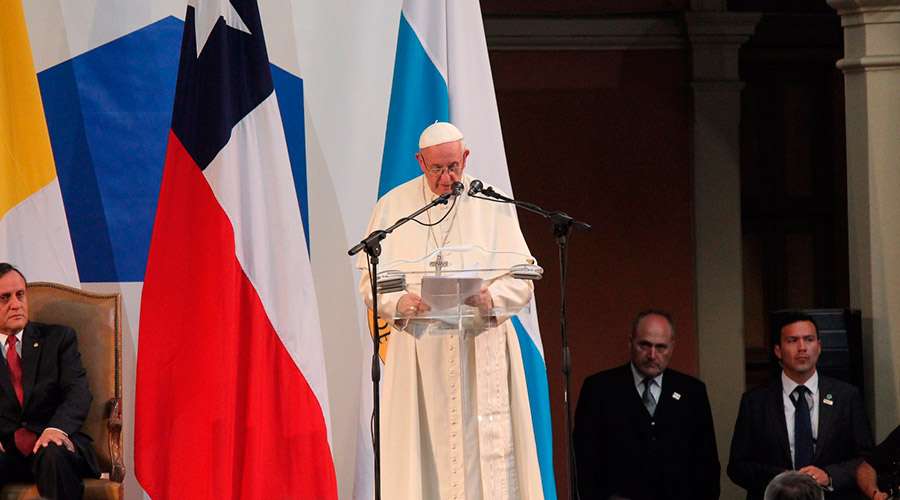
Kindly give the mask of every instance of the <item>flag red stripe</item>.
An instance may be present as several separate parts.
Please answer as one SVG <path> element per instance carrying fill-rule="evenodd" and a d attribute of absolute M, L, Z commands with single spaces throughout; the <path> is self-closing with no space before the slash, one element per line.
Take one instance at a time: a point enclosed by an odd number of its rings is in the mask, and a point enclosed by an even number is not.
<path fill-rule="evenodd" d="M 154 500 L 171 498 L 212 499 L 235 498 L 337 498 L 336 484 L 326 427 L 318 400 L 272 327 L 257 293 L 236 259 L 233 228 L 201 172 L 175 135 L 171 133 L 143 292 L 137 374 L 135 461 L 138 480 Z"/>

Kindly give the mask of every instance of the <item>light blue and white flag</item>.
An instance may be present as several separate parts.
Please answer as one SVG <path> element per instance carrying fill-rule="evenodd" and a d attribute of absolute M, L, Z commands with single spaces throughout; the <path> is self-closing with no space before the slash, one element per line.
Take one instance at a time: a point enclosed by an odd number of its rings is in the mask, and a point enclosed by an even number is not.
<path fill-rule="evenodd" d="M 463 131 L 467 147 L 473 151 L 467 163 L 467 173 L 507 193 L 512 193 L 479 4 L 476 0 L 404 0 L 401 13 L 378 196 L 421 174 L 415 155 L 421 130 L 435 121 L 451 121 Z M 539 471 L 542 494 L 535 498 L 556 499 L 552 459 L 552 438 L 546 370 L 535 305 L 533 299 L 531 307 L 512 319 L 517 334 L 518 348 L 510 348 L 510 355 L 520 354 L 522 360 L 509 365 L 523 367 L 531 415 L 513 417 L 530 420 L 533 428 L 533 458 Z M 371 383 L 364 373 L 354 498 L 360 500 L 372 498 L 371 397 Z"/>

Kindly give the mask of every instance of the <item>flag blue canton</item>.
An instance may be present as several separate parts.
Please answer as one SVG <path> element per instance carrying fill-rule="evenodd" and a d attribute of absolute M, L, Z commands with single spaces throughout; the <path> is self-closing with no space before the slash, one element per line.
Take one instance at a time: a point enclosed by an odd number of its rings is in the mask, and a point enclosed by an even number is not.
<path fill-rule="evenodd" d="M 233 5 L 252 35 L 228 26 L 220 16 L 198 58 L 195 33 L 195 8 L 189 5 L 187 9 L 181 53 L 178 84 L 176 89 L 172 129 L 200 168 L 204 170 L 228 141 L 233 127 L 273 92 L 274 88 L 260 20 L 256 8 L 247 8 L 242 1 Z M 226 54 L 242 54 L 241 58 L 225 57 Z M 222 82 L 231 82 L 236 84 L 226 85 Z"/>

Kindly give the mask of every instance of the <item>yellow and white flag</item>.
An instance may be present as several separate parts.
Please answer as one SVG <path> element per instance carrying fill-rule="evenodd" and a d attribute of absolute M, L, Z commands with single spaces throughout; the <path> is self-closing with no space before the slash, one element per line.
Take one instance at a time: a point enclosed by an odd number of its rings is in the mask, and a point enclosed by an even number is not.
<path fill-rule="evenodd" d="M 2 0 L 4 16 L 0 16 L 0 261 L 14 263 L 31 281 L 48 280 L 78 286 L 79 279 L 52 151 L 26 26 L 24 12 L 20 0 Z"/>

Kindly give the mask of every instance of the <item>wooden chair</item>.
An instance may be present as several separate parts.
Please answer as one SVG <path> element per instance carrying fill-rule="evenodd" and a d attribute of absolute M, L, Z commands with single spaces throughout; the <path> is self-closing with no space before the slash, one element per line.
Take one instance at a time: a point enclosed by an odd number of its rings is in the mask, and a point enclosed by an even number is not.
<path fill-rule="evenodd" d="M 122 416 L 121 383 L 122 356 L 121 323 L 121 297 L 117 294 L 97 294 L 54 283 L 36 282 L 28 285 L 29 319 L 36 322 L 66 325 L 76 330 L 83 364 L 86 370 L 93 399 L 89 413 L 82 430 L 94 439 L 94 447 L 103 476 L 99 479 L 85 479 L 85 500 L 122 499 L 124 495 L 122 483 L 125 473 L 122 451 Z M 40 498 L 34 484 L 13 483 L 5 485 L 0 492 L 0 500 L 28 500 Z"/>

